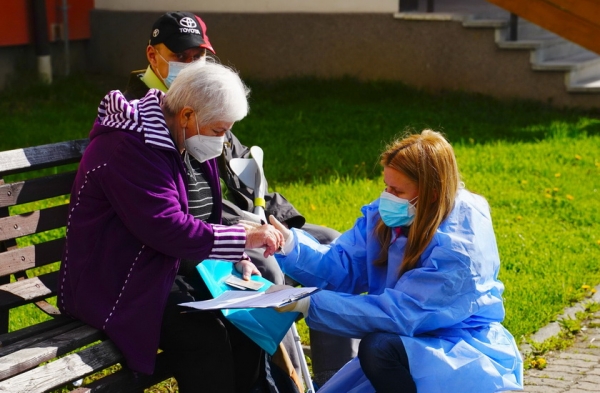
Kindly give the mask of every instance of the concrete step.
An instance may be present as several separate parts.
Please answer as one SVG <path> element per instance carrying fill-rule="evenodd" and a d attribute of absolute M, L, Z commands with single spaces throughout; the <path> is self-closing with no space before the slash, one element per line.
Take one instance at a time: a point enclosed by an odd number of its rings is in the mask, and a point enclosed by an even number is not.
<path fill-rule="evenodd" d="M 566 88 L 570 93 L 600 93 L 600 55 L 590 51 L 522 18 L 518 18 L 517 31 L 517 40 L 513 41 L 509 40 L 510 34 L 510 13 L 496 10 L 492 12 L 468 14 L 463 11 L 459 12 L 407 12 L 394 14 L 394 18 L 408 20 L 449 21 L 461 22 L 464 28 L 494 29 L 495 41 L 499 48 L 509 50 L 529 50 L 531 66 L 534 71 L 545 72 L 564 72 Z"/>
<path fill-rule="evenodd" d="M 510 26 L 507 19 L 506 25 L 496 28 L 495 35 L 496 42 L 500 48 L 509 49 L 516 49 L 537 50 L 544 47 L 551 47 L 565 41 L 564 39 L 555 34 L 545 30 L 524 20 L 519 20 L 517 27 L 517 40 L 513 41 L 510 40 Z"/>
<path fill-rule="evenodd" d="M 569 72 L 576 67 L 592 67 L 595 69 L 596 60 L 600 58 L 597 54 L 586 49 L 569 41 L 561 40 L 560 41 L 540 46 L 531 52 L 530 61 L 532 65 L 532 69 L 538 71 L 558 71 Z M 597 75 L 600 77 L 600 73 Z"/>
<path fill-rule="evenodd" d="M 565 80 L 568 92 L 579 93 L 600 93 L 600 55 L 596 59 L 583 62 L 573 66 L 567 74 Z"/>
<path fill-rule="evenodd" d="M 469 15 L 463 19 L 463 26 L 467 28 L 502 28 L 508 26 L 508 19 L 490 18 L 486 18 L 478 17 L 474 15 Z"/>
<path fill-rule="evenodd" d="M 600 93 L 600 55 L 586 49 L 525 20 L 520 19 L 518 24 L 516 41 L 509 41 L 510 28 L 508 18 L 497 17 L 490 19 L 468 16 L 463 19 L 463 26 L 467 28 L 495 28 L 495 39 L 498 46 L 503 49 L 520 50 L 529 50 L 532 69 L 536 71 L 555 72 L 565 72 L 566 90 L 572 93 Z"/>
<path fill-rule="evenodd" d="M 532 58 L 532 63 L 541 63 L 551 61 L 559 61 L 563 59 L 572 59 L 577 62 L 592 60 L 598 57 L 597 54 L 569 41 L 560 38 L 559 40 L 547 43 L 538 48 Z"/>
<path fill-rule="evenodd" d="M 551 39 L 562 38 L 560 36 L 545 29 L 519 17 L 517 27 L 517 31 L 518 39 L 529 40 L 547 40 Z M 506 29 L 508 30 L 508 26 Z"/>
<path fill-rule="evenodd" d="M 452 13 L 438 13 L 416 12 L 398 12 L 393 15 L 395 19 L 406 20 L 436 21 L 462 21 L 465 16 L 460 14 Z"/>

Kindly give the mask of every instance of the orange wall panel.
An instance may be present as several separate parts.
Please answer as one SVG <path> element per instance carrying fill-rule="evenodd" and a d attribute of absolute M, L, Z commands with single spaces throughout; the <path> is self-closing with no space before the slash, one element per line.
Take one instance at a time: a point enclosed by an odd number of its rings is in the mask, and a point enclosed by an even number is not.
<path fill-rule="evenodd" d="M 23 45 L 33 43 L 32 29 L 31 0 L 0 0 L 0 46 Z M 67 0 L 69 39 L 73 40 L 86 39 L 90 37 L 90 12 L 94 6 L 94 0 Z M 63 0 L 45 0 L 48 26 L 48 36 L 51 42 L 56 34 L 51 30 L 60 28 L 63 23 Z"/>
<path fill-rule="evenodd" d="M 486 0 L 513 13 L 592 51 L 600 54 L 600 18 L 600 2 L 595 0 Z"/>
<path fill-rule="evenodd" d="M 547 2 L 564 11 L 598 24 L 600 23 L 600 16 L 598 13 L 599 8 L 598 0 L 546 0 Z"/>
<path fill-rule="evenodd" d="M 22 43 L 26 43 L 30 41 L 30 36 L 28 18 L 28 7 L 25 0 L 4 0 L 1 2 L 0 23 L 0 46 Z"/>

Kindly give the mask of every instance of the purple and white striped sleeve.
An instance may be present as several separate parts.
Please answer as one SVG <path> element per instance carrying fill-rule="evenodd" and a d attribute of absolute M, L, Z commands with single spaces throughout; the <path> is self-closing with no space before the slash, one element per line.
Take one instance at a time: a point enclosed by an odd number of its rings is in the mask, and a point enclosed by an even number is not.
<path fill-rule="evenodd" d="M 246 240 L 246 233 L 244 227 L 241 225 L 226 226 L 222 225 L 212 224 L 214 236 L 214 243 L 209 255 L 209 259 L 216 259 L 237 262 L 243 258 Z"/>

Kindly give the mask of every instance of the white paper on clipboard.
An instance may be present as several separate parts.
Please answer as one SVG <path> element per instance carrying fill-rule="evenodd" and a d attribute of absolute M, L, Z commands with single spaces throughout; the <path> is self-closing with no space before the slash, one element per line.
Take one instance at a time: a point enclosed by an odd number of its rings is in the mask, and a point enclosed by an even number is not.
<path fill-rule="evenodd" d="M 241 290 L 232 290 L 223 292 L 221 295 L 214 299 L 192 302 L 182 303 L 179 305 L 200 310 L 213 310 L 226 309 L 249 308 L 272 308 L 281 307 L 287 304 L 294 302 L 312 294 L 319 290 L 317 287 L 303 287 L 297 288 L 286 286 L 274 286 L 274 288 L 264 292 L 252 292 Z"/>

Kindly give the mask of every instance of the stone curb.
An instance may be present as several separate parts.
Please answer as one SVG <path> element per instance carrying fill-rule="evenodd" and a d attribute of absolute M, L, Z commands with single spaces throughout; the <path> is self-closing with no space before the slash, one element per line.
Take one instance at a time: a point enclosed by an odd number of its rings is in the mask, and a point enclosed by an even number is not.
<path fill-rule="evenodd" d="M 582 328 L 582 333 L 578 335 L 573 345 L 561 351 L 551 351 L 544 355 L 547 363 L 546 367 L 541 370 L 534 369 L 524 370 L 524 392 L 533 393 L 583 393 L 600 392 L 600 311 L 594 314 L 594 326 Z M 567 309 L 556 320 L 574 318 L 577 311 L 583 311 L 587 302 L 600 302 L 600 285 L 595 287 L 597 292 L 592 296 Z M 539 343 L 557 335 L 561 330 L 558 322 L 552 322 L 531 336 L 532 340 Z M 529 345 L 523 345 L 519 348 L 523 354 L 529 349 Z"/>
<path fill-rule="evenodd" d="M 575 305 L 564 310 L 563 314 L 557 317 L 556 321 L 552 322 L 539 330 L 529 338 L 536 343 L 540 343 L 552 337 L 557 336 L 560 332 L 560 327 L 558 320 L 571 318 L 575 318 L 576 313 L 585 310 L 585 305 L 590 302 L 595 302 L 600 303 L 600 285 L 595 287 L 596 293 L 591 298 L 587 298 L 576 304 Z M 531 349 L 528 343 L 523 343 L 520 348 L 521 353 L 525 353 Z M 600 386 L 598 390 L 600 392 Z"/>

